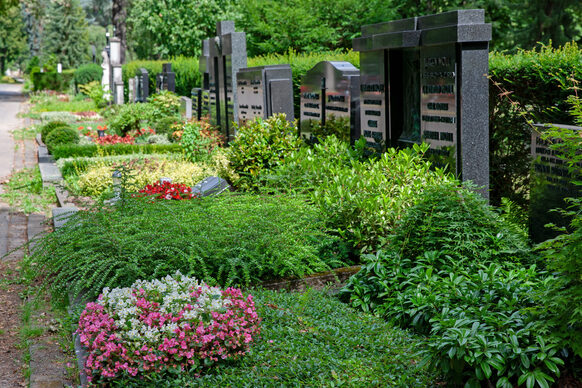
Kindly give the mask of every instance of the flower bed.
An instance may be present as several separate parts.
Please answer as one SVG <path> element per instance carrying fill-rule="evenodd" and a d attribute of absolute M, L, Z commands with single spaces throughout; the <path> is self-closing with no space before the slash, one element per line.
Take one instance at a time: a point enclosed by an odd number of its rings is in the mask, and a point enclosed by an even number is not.
<path fill-rule="evenodd" d="M 102 384 L 120 376 L 130 376 L 141 378 L 149 374 L 161 374 L 171 372 L 200 372 L 203 366 L 209 366 L 222 360 L 236 359 L 245 354 L 260 332 L 258 315 L 251 294 L 245 298 L 239 289 L 229 288 L 224 290 L 201 283 L 195 279 L 177 274 L 149 282 L 137 280 L 130 288 L 104 289 L 97 302 L 88 304 L 81 315 L 77 332 L 81 342 L 89 351 L 85 366 L 89 381 L 95 384 Z"/>
<path fill-rule="evenodd" d="M 157 180 L 155 183 L 146 185 L 144 189 L 140 190 L 136 197 L 142 197 L 147 196 L 163 200 L 185 200 L 197 197 L 198 196 L 192 193 L 192 188 L 182 184 L 165 181 L 161 182 Z"/>

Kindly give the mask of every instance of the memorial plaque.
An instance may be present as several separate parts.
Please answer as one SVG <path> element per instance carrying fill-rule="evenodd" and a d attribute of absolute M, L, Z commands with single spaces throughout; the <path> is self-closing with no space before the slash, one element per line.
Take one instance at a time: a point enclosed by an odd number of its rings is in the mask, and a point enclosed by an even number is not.
<path fill-rule="evenodd" d="M 360 54 L 361 73 L 360 78 L 360 108 L 362 136 L 366 139 L 367 145 L 379 151 L 384 151 L 388 140 L 388 136 L 386 128 L 389 117 L 385 70 L 387 66 L 384 50 L 379 51 L 367 51 Z"/>
<path fill-rule="evenodd" d="M 138 68 L 136 75 L 136 93 L 135 102 L 147 102 L 149 95 L 149 75 L 146 69 L 142 68 Z"/>
<path fill-rule="evenodd" d="M 574 179 L 581 177 L 574 177 L 570 174 L 566 161 L 557 156 L 557 152 L 549 148 L 549 141 L 543 140 L 538 130 L 533 130 L 531 140 L 531 154 L 533 159 L 531 175 L 530 174 L 531 183 L 529 217 L 529 228 L 530 236 L 534 242 L 541 242 L 557 236 L 559 233 L 544 226 L 550 222 L 557 226 L 566 227 L 570 224 L 571 218 L 550 210 L 558 208 L 565 209 L 569 206 L 564 199 L 579 197 L 582 193 L 582 187 L 573 184 Z M 562 127 L 582 131 L 580 127 L 556 125 Z M 546 124 L 535 125 L 542 131 Z"/>
<path fill-rule="evenodd" d="M 293 121 L 292 77 L 290 65 L 274 65 L 272 66 L 267 66 L 248 68 L 244 68 L 238 71 L 237 78 L 238 124 L 242 125 L 256 117 L 260 117 L 265 119 L 277 113 L 285 113 L 288 121 Z"/>
<path fill-rule="evenodd" d="M 336 119 L 345 119 L 346 125 L 349 129 L 349 133 L 345 134 L 346 140 L 353 139 L 353 135 L 359 132 L 359 120 L 357 116 L 359 112 L 360 84 L 360 71 L 350 63 L 346 62 L 324 61 L 317 64 L 307 72 L 303 78 L 300 90 L 300 110 L 301 114 L 300 121 L 301 136 L 308 141 L 312 141 L 313 137 L 326 122 L 332 117 Z"/>
<path fill-rule="evenodd" d="M 429 159 L 438 167 L 448 167 L 455 175 L 457 171 L 457 143 L 458 139 L 457 128 L 457 105 L 456 52 L 455 45 L 450 44 L 442 46 L 423 47 L 420 51 L 421 77 L 421 117 L 420 121 L 422 141 L 430 144 Z"/>

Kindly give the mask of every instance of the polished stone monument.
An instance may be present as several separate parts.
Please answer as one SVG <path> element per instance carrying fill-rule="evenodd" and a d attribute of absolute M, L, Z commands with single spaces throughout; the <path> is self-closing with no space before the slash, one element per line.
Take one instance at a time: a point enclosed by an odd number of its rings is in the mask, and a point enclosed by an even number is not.
<path fill-rule="evenodd" d="M 136 72 L 136 84 L 135 82 L 136 89 L 135 98 L 135 102 L 140 102 L 142 103 L 147 102 L 149 95 L 149 75 L 148 71 L 144 68 L 139 68 Z"/>
<path fill-rule="evenodd" d="M 345 118 L 347 129 L 349 125 L 349 133 L 345 134 L 346 140 L 354 140 L 359 137 L 360 121 L 359 99 L 360 95 L 360 72 L 355 66 L 348 62 L 332 61 L 322 61 L 317 64 L 304 75 L 300 89 L 300 131 L 303 138 L 309 140 L 318 127 L 325 124 L 332 116 L 336 118 Z"/>
<path fill-rule="evenodd" d="M 534 242 L 541 242 L 560 234 L 544 225 L 552 223 L 560 227 L 566 227 L 570 224 L 571 218 L 551 209 L 567 209 L 568 205 L 564 198 L 573 198 L 582 196 L 582 187 L 573 183 L 575 179 L 581 180 L 582 177 L 575 177 L 571 175 L 565 160 L 560 158 L 555 151 L 549 147 L 550 141 L 542 139 L 541 134 L 545 128 L 552 126 L 547 124 L 536 124 L 531 137 L 531 153 L 533 161 L 530 177 L 529 235 Z M 569 129 L 582 133 L 582 127 L 554 124 L 553 126 Z"/>
<path fill-rule="evenodd" d="M 430 144 L 429 157 L 437 167 L 446 166 L 463 180 L 470 180 L 482 188 L 481 193 L 488 198 L 489 176 L 488 81 L 488 47 L 491 36 L 491 25 L 484 23 L 484 10 L 459 10 L 439 14 L 412 18 L 366 26 L 362 27 L 362 37 L 353 40 L 354 51 L 360 51 L 361 79 L 361 132 L 370 146 L 382 151 L 387 146 L 404 146 L 423 141 Z"/>
<path fill-rule="evenodd" d="M 175 74 L 172 70 L 171 63 L 164 63 L 162 66 L 162 73 L 157 74 L 156 81 L 156 89 L 159 93 L 159 91 L 166 90 L 171 92 L 175 92 Z"/>
<path fill-rule="evenodd" d="M 238 123 L 241 127 L 248 121 L 252 120 L 257 117 L 266 118 L 278 113 L 284 113 L 289 121 L 294 121 L 293 102 L 293 96 L 292 73 L 289 65 L 274 65 L 267 66 L 244 68 L 237 72 L 237 92 L 238 114 Z"/>
<path fill-rule="evenodd" d="M 209 109 L 211 124 L 220 127 L 222 133 L 228 141 L 232 140 L 235 134 L 232 125 L 233 121 L 238 117 L 238 107 L 236 89 L 237 81 L 236 76 L 238 71 L 247 66 L 246 39 L 245 33 L 235 32 L 234 20 L 217 22 L 217 36 L 204 41 L 201 62 L 206 60 L 207 68 L 199 70 L 208 74 Z M 209 52 L 204 52 L 207 47 Z"/>

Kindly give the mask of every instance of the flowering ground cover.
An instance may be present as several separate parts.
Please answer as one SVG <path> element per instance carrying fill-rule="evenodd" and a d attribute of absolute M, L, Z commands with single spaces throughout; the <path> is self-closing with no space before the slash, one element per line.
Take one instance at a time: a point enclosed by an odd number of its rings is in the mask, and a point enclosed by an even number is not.
<path fill-rule="evenodd" d="M 152 184 L 148 184 L 145 188 L 139 191 L 140 192 L 134 195 L 137 197 L 152 197 L 156 199 L 167 200 L 185 200 L 194 198 L 198 195 L 192 195 L 192 188 L 183 184 L 177 183 L 173 183 L 166 181 L 161 182 L 157 181 Z"/>
<path fill-rule="evenodd" d="M 85 365 L 89 381 L 95 384 L 102 384 L 124 376 L 130 376 L 145 383 L 151 380 L 153 375 L 159 378 L 169 373 L 179 374 L 187 372 L 194 376 L 215 363 L 241 358 L 260 332 L 259 320 L 251 294 L 245 297 L 239 289 L 229 288 L 222 290 L 217 287 L 212 287 L 176 272 L 173 276 L 151 281 L 136 281 L 131 287 L 110 289 L 105 288 L 96 303 L 88 303 L 80 318 L 78 332 L 81 343 L 89 350 Z"/>

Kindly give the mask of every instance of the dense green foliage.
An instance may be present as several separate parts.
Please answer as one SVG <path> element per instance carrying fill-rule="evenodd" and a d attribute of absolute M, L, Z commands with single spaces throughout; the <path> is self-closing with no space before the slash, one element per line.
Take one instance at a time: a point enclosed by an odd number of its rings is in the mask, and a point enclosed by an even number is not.
<path fill-rule="evenodd" d="M 194 161 L 208 158 L 214 149 L 222 145 L 222 140 L 217 131 L 213 130 L 211 126 L 207 123 L 202 121 L 191 121 L 179 126 L 182 133 L 180 142 L 187 160 Z"/>
<path fill-rule="evenodd" d="M 83 10 L 80 5 L 79 0 L 61 1 L 49 1 L 48 5 L 44 28 L 42 32 L 42 53 L 46 60 L 53 55 L 55 61 L 62 64 L 65 69 L 75 68 L 88 59 L 88 37 L 87 24 Z"/>
<path fill-rule="evenodd" d="M 75 144 L 79 142 L 79 136 L 78 131 L 69 127 L 61 126 L 62 127 L 57 127 L 50 131 L 46 137 L 45 143 L 50 152 L 54 147 L 62 145 Z"/>
<path fill-rule="evenodd" d="M 14 63 L 19 64 L 22 62 L 27 51 L 26 38 L 23 20 L 20 11 L 20 7 L 17 6 L 13 6 L 8 8 L 5 12 L 0 14 L 0 74 L 3 76 L 8 65 Z"/>
<path fill-rule="evenodd" d="M 135 76 L 138 68 L 144 68 L 148 71 L 149 81 L 149 89 L 151 94 L 155 91 L 156 79 L 156 75 L 162 72 L 162 64 L 168 62 L 172 62 L 172 70 L 176 75 L 175 79 L 176 87 L 176 94 L 184 96 L 190 96 L 192 88 L 200 86 L 200 82 L 201 76 L 198 70 L 198 58 L 180 56 L 176 56 L 166 60 L 135 60 L 123 65 L 123 80 L 127 86 L 128 79 Z"/>
<path fill-rule="evenodd" d="M 41 138 L 41 140 L 45 143 L 46 143 L 46 139 L 49 133 L 56 128 L 61 127 L 66 127 L 70 128 L 70 127 L 66 122 L 62 121 L 50 121 L 42 126 L 40 130 Z"/>
<path fill-rule="evenodd" d="M 299 149 L 301 142 L 297 135 L 297 129 L 295 125 L 286 120 L 285 114 L 277 114 L 264 121 L 260 116 L 241 127 L 235 125 L 236 137 L 230 144 L 227 156 L 234 171 L 242 177 L 236 184 L 241 187 L 250 188 L 256 185 L 256 179 L 262 170 L 273 168 L 282 163 L 289 154 Z"/>
<path fill-rule="evenodd" d="M 166 0 L 163 4 L 155 0 L 133 0 L 130 6 L 127 20 L 128 28 L 128 37 L 131 47 L 140 59 L 157 59 L 180 55 L 191 56 L 196 56 L 200 54 L 202 40 L 216 34 L 216 22 L 223 20 L 231 20 L 234 12 L 234 0 L 205 0 L 201 1 L 189 0 Z"/>
<path fill-rule="evenodd" d="M 523 207 L 527 207 L 530 161 L 530 149 L 526 146 L 530 143 L 532 127 L 527 122 L 573 124 L 572 116 L 568 114 L 570 107 L 568 96 L 573 95 L 574 80 L 582 80 L 582 50 L 575 44 L 568 44 L 561 48 L 555 49 L 545 46 L 537 50 L 520 52 L 515 55 L 494 53 L 490 55 L 490 121 L 491 183 L 492 188 L 491 199 L 493 204 L 500 205 L 502 197 L 506 197 Z"/>
<path fill-rule="evenodd" d="M 185 374 L 177 375 L 175 379 L 153 380 L 152 387 L 250 387 L 295 386 L 326 387 L 341 386 L 358 387 L 371 386 L 394 387 L 412 387 L 429 386 L 433 379 L 424 368 L 419 368 L 414 353 L 424 347 L 420 339 L 373 316 L 356 312 L 337 300 L 322 293 L 310 290 L 302 294 L 270 291 L 251 290 L 261 320 L 261 338 L 240 361 L 218 366 L 197 378 Z M 118 385 L 126 387 L 143 387 L 143 383 L 124 379 Z"/>
<path fill-rule="evenodd" d="M 32 81 L 34 85 L 34 91 L 50 90 L 59 91 L 65 91 L 69 90 L 72 86 L 74 75 L 73 71 L 68 70 L 61 73 L 53 72 L 33 72 L 31 75 Z"/>
<path fill-rule="evenodd" d="M 51 153 L 55 159 L 75 157 L 92 157 L 102 155 L 117 155 L 140 154 L 155 154 L 178 153 L 182 153 L 182 149 L 179 144 L 141 144 L 137 145 L 123 144 L 115 144 L 113 145 L 100 146 L 98 145 L 63 145 L 54 147 L 51 151 Z"/>
<path fill-rule="evenodd" d="M 155 279 L 178 271 L 221 286 L 255 284 L 259 281 L 288 276 L 298 277 L 347 264 L 339 254 L 342 242 L 327 234 L 318 210 L 306 202 L 304 198 L 287 196 L 222 195 L 187 201 L 152 201 L 126 198 L 116 210 L 106 207 L 81 212 L 70 219 L 65 226 L 41 238 L 36 245 L 32 258 L 50 281 L 50 286 L 60 297 L 67 297 L 72 289 L 76 294 L 83 290 L 88 298 L 96 297 L 103 287 L 125 286 L 139 279 Z"/>
<path fill-rule="evenodd" d="M 431 334 L 425 360 L 438 371 L 444 373 L 451 382 L 479 386 L 481 381 L 505 387 L 521 384 L 528 379 L 543 386 L 552 381 L 563 361 L 558 356 L 559 348 L 549 336 L 534 328 L 535 318 L 527 311 L 537 305 L 535 298 L 541 284 L 541 272 L 533 265 L 526 269 L 532 262 L 524 233 L 495 213 L 479 195 L 469 190 L 452 185 L 443 185 L 426 190 L 418 202 L 407 211 L 390 236 L 387 251 L 365 257 L 366 262 L 360 272 L 350 280 L 344 291 L 349 294 L 353 305 L 393 320 L 404 327 L 410 327 L 421 333 Z"/>
<path fill-rule="evenodd" d="M 86 84 L 93 81 L 97 81 L 101 82 L 102 75 L 103 71 L 100 65 L 92 63 L 90 64 L 85 64 L 80 66 L 75 70 L 74 74 L 74 78 L 76 86 Z"/>
<path fill-rule="evenodd" d="M 163 116 L 162 111 L 152 104 L 146 103 L 115 105 L 110 107 L 106 113 L 107 117 L 107 126 L 119 136 L 124 136 L 129 132 L 138 130 L 146 127 L 149 122 L 155 121 Z"/>

